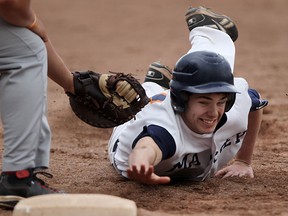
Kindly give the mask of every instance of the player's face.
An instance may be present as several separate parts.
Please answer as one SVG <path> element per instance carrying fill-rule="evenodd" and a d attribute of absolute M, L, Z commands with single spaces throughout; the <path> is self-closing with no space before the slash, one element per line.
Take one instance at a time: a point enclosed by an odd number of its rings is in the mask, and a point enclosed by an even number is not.
<path fill-rule="evenodd" d="M 184 113 L 181 114 L 184 121 L 189 128 L 196 133 L 203 134 L 212 133 L 215 129 L 217 125 L 225 111 L 225 107 L 227 100 L 227 95 L 220 93 L 215 93 L 211 94 L 191 94 L 189 97 L 188 103 Z"/>

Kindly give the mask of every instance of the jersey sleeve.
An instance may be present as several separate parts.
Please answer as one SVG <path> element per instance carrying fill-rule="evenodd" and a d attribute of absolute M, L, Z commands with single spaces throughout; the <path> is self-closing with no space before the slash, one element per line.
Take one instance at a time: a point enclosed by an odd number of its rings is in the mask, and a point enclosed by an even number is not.
<path fill-rule="evenodd" d="M 248 91 L 248 93 L 251 99 L 252 103 L 250 110 L 250 112 L 252 112 L 263 108 L 268 105 L 268 101 L 266 100 L 264 100 L 260 98 L 260 94 L 254 89 L 249 88 Z"/>
<path fill-rule="evenodd" d="M 171 134 L 164 128 L 156 125 L 154 125 L 144 126 L 142 132 L 137 136 L 132 145 L 132 148 L 134 148 L 137 142 L 142 138 L 146 136 L 147 136 L 151 137 L 158 146 L 160 149 L 162 153 L 162 160 L 163 160 L 167 159 L 175 154 L 176 150 L 176 146 L 175 141 Z"/>

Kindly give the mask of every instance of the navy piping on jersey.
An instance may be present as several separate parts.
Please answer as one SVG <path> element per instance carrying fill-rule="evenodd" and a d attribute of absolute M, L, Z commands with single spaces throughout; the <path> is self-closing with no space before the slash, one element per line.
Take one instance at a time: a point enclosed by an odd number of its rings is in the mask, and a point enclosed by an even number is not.
<path fill-rule="evenodd" d="M 227 117 L 225 113 L 224 113 L 216 127 L 214 133 L 221 127 L 226 123 L 227 119 Z"/>
<path fill-rule="evenodd" d="M 147 136 L 151 137 L 158 146 L 160 149 L 162 153 L 162 160 L 163 160 L 167 159 L 175 154 L 176 150 L 176 144 L 174 139 L 171 135 L 165 128 L 155 125 L 149 125 L 148 127 L 146 126 L 143 127 L 143 131 L 137 136 L 132 145 L 132 148 L 134 148 L 137 142 L 142 138 Z"/>
<path fill-rule="evenodd" d="M 114 144 L 113 147 L 112 152 L 116 152 L 118 146 L 119 140 L 120 139 L 117 139 Z"/>
<path fill-rule="evenodd" d="M 157 94 L 153 96 L 152 96 L 151 100 L 152 104 L 154 102 L 160 101 L 164 101 L 166 97 L 166 93 L 162 92 L 164 93 Z"/>

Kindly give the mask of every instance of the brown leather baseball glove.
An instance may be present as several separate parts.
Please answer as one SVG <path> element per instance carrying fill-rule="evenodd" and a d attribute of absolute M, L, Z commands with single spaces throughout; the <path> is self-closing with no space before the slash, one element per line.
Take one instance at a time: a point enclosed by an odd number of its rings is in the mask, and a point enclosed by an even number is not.
<path fill-rule="evenodd" d="M 112 74 L 101 74 L 91 71 L 87 71 L 83 72 L 73 72 L 74 86 L 74 94 L 66 92 L 69 97 L 70 104 L 73 111 L 82 121 L 92 126 L 102 128 L 108 128 L 117 126 L 126 122 L 133 118 L 149 101 L 144 89 L 140 83 L 130 74 L 126 74 L 115 72 L 109 72 Z"/>

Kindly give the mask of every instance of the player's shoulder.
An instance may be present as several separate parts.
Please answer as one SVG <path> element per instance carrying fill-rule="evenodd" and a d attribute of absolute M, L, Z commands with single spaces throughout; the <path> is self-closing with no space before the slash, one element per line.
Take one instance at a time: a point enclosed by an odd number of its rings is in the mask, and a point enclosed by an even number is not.
<path fill-rule="evenodd" d="M 240 83 L 245 84 L 243 83 L 248 83 L 246 79 L 242 77 L 234 77 L 234 84 L 242 84 Z"/>
<path fill-rule="evenodd" d="M 246 79 L 245 79 L 241 77 L 238 77 L 234 78 L 234 84 L 237 89 L 241 92 L 243 91 L 247 91 L 249 87 L 249 85 Z"/>

